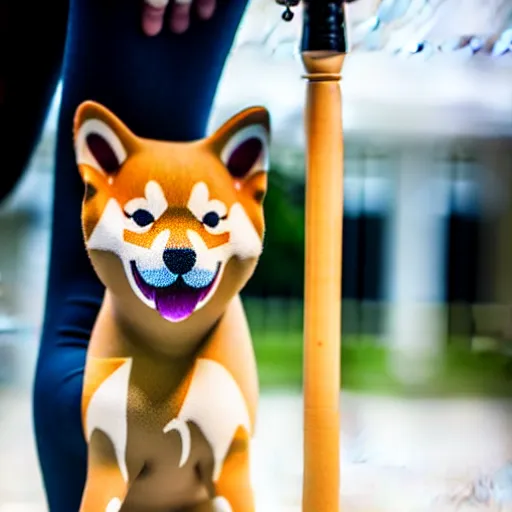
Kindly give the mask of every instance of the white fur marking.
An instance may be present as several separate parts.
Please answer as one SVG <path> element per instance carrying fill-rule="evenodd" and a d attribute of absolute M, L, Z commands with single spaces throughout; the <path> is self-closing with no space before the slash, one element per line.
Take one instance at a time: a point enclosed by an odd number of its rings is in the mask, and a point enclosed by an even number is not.
<path fill-rule="evenodd" d="M 166 434 L 172 431 L 176 431 L 179 435 L 181 439 L 182 447 L 182 451 L 179 464 L 179 468 L 183 467 L 189 459 L 191 450 L 191 435 L 189 427 L 186 423 L 178 419 L 175 419 L 171 421 L 164 427 L 163 432 Z"/>
<path fill-rule="evenodd" d="M 137 198 L 132 199 L 125 204 L 123 210 L 129 215 L 133 215 L 133 213 L 139 209 L 148 209 L 147 199 L 140 197 L 139 197 Z"/>
<path fill-rule="evenodd" d="M 203 182 L 199 182 L 194 185 L 190 194 L 189 200 L 187 206 L 194 216 L 199 220 L 201 220 L 206 212 L 207 208 L 207 204 L 209 200 L 209 190 L 207 184 Z"/>
<path fill-rule="evenodd" d="M 177 418 L 182 422 L 192 422 L 196 424 L 212 447 L 214 458 L 214 465 L 213 480 L 217 481 L 220 476 L 223 464 L 235 435 L 240 426 L 244 427 L 250 435 L 252 431 L 250 417 L 246 402 L 238 385 L 231 374 L 220 364 L 212 360 L 204 359 L 197 359 L 191 383 L 184 402 Z"/>
<path fill-rule="evenodd" d="M 106 434 L 113 444 L 118 465 L 124 481 L 128 483 L 128 471 L 126 463 L 127 423 L 127 410 L 129 383 L 132 361 L 128 360 L 105 380 L 96 391 L 90 400 L 86 415 L 86 438 L 89 443 L 94 430 L 100 430 Z"/>
<path fill-rule="evenodd" d="M 231 252 L 242 259 L 258 257 L 262 253 L 263 244 L 261 239 L 251 221 L 240 203 L 235 203 L 231 208 L 229 215 L 229 229 L 231 234 L 230 238 Z"/>
<path fill-rule="evenodd" d="M 123 249 L 123 232 L 125 228 L 125 217 L 118 204 L 115 199 L 109 199 L 106 205 L 101 217 L 95 227 L 87 243 L 88 249 L 110 251 L 119 254 Z"/>
<path fill-rule="evenodd" d="M 205 305 L 215 293 L 222 280 L 223 275 L 227 262 L 230 257 L 230 245 L 229 243 L 209 249 L 206 245 L 201 236 L 196 232 L 192 230 L 187 230 L 187 235 L 196 254 L 196 266 L 206 270 L 215 271 L 220 263 L 220 269 L 213 286 L 207 295 L 197 305 L 195 311 L 197 311 Z"/>
<path fill-rule="evenodd" d="M 162 267 L 162 255 L 170 236 L 170 231 L 167 229 L 160 232 L 149 249 L 124 241 L 123 231 L 132 227 L 131 221 L 127 219 L 115 199 L 110 198 L 100 219 L 87 242 L 87 249 L 111 252 L 117 255 L 122 263 L 129 283 L 133 291 L 140 300 L 149 307 L 154 309 L 154 303 L 146 298 L 139 289 L 135 282 L 130 266 L 130 261 L 136 261 L 140 270 L 155 269 Z"/>
<path fill-rule="evenodd" d="M 156 181 L 152 180 L 147 183 L 145 189 L 145 197 L 133 198 L 124 205 L 124 211 L 129 215 L 133 215 L 137 210 L 142 209 L 149 211 L 153 216 L 156 221 L 164 214 L 168 207 L 168 204 L 163 191 L 160 185 Z M 131 223 L 129 229 L 136 231 L 140 231 L 141 227 L 136 225 L 135 223 Z M 151 226 L 151 224 L 144 229 L 149 230 Z"/>
<path fill-rule="evenodd" d="M 127 202 L 124 206 L 124 210 L 128 215 L 132 216 L 137 210 L 141 209 L 146 210 L 151 213 L 156 222 L 161 217 L 168 208 L 168 204 L 162 189 L 158 183 L 152 180 L 147 183 L 145 189 L 145 198 L 135 198 Z M 126 220 L 128 223 L 126 228 L 137 233 L 144 233 L 149 231 L 152 227 L 153 223 L 143 226 L 138 226 L 132 218 Z"/>
<path fill-rule="evenodd" d="M 254 124 L 240 130 L 230 139 L 224 148 L 221 153 L 221 159 L 226 166 L 234 151 L 242 144 L 249 139 L 256 138 L 260 140 L 262 144 L 262 149 L 258 158 L 246 175 L 247 176 L 256 171 L 268 171 L 269 165 L 269 135 L 266 129 L 261 124 Z"/>
<path fill-rule="evenodd" d="M 137 255 L 138 259 L 137 263 L 140 270 L 158 269 L 162 267 L 162 256 L 170 238 L 170 229 L 165 229 L 158 234 L 153 241 L 150 249 L 141 249 L 144 251 L 144 255 L 141 253 Z"/>
<path fill-rule="evenodd" d="M 78 165 L 87 165 L 92 167 L 99 171 L 104 172 L 104 171 L 91 152 L 87 143 L 87 138 L 90 134 L 95 133 L 99 135 L 106 140 L 113 151 L 121 166 L 127 158 L 127 152 L 116 133 L 105 123 L 97 119 L 89 119 L 82 124 L 77 133 L 75 143 L 76 160 Z"/>
<path fill-rule="evenodd" d="M 227 499 L 221 496 L 217 497 L 213 500 L 213 506 L 214 512 L 233 512 L 233 510 L 230 504 Z"/>
<path fill-rule="evenodd" d="M 165 195 L 160 185 L 156 181 L 152 180 L 146 184 L 145 190 L 145 194 L 150 211 L 156 219 L 160 218 L 167 209 L 168 205 Z"/>
<path fill-rule="evenodd" d="M 122 249 L 118 255 L 123 264 L 126 276 L 131 287 L 136 296 L 145 304 L 152 309 L 156 308 L 154 302 L 144 296 L 135 282 L 130 265 L 131 260 L 135 260 L 139 271 L 144 270 L 157 269 L 162 267 L 163 252 L 168 242 L 171 232 L 167 229 L 160 233 L 154 240 L 152 246 L 148 249 L 132 244 L 124 242 Z"/>
<path fill-rule="evenodd" d="M 187 236 L 196 254 L 196 266 L 199 268 L 211 271 L 215 271 L 220 261 L 222 264 L 227 258 L 226 251 L 228 244 L 225 244 L 216 248 L 209 249 L 200 235 L 196 231 L 188 229 L 187 232 Z"/>
<path fill-rule="evenodd" d="M 122 504 L 121 500 L 118 498 L 113 498 L 108 504 L 105 510 L 105 512 L 118 512 L 121 510 Z"/>
<path fill-rule="evenodd" d="M 219 200 L 215 199 L 210 200 L 208 186 L 203 182 L 198 182 L 192 189 L 187 206 L 194 216 L 201 222 L 206 214 L 210 212 L 215 212 L 221 218 L 227 216 L 227 208 L 225 204 Z M 227 231 L 225 220 L 221 220 L 218 226 L 211 228 L 205 225 L 205 229 L 213 234 L 221 234 Z"/>
<path fill-rule="evenodd" d="M 228 218 L 220 223 L 218 227 L 207 230 L 215 234 L 230 233 L 230 241 L 219 250 L 219 247 L 209 250 L 217 253 L 221 252 L 223 256 L 216 261 L 226 262 L 231 256 L 235 255 L 242 259 L 257 257 L 261 254 L 262 248 L 262 241 L 245 211 L 240 203 L 235 203 L 229 211 Z M 188 204 L 189 209 L 200 221 L 208 211 L 216 211 L 221 216 L 226 214 L 226 208 L 224 204 L 217 200 L 209 200 L 209 189 L 205 182 L 199 182 L 193 187 Z M 193 237 L 190 233 L 194 233 L 189 229 L 189 238 L 196 249 L 194 241 L 200 236 L 198 235 Z"/>

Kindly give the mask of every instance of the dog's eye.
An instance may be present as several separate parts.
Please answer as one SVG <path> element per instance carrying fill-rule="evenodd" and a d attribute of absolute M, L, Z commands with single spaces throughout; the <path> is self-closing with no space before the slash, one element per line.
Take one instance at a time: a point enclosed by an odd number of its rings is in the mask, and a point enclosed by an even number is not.
<path fill-rule="evenodd" d="M 134 222 L 139 226 L 141 227 L 145 227 L 154 222 L 155 220 L 153 216 L 149 211 L 142 209 L 138 209 L 133 213 L 131 217 Z"/>
<path fill-rule="evenodd" d="M 216 212 L 212 211 L 206 214 L 203 218 L 202 223 L 211 228 L 213 228 L 217 227 L 220 222 L 221 218 L 220 217 Z"/>

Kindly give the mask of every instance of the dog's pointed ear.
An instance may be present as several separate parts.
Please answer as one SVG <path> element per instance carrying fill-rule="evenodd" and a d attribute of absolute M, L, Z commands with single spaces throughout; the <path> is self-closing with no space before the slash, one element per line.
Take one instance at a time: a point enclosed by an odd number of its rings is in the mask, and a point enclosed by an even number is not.
<path fill-rule="evenodd" d="M 87 101 L 79 106 L 75 115 L 74 126 L 74 140 L 76 159 L 78 166 L 87 165 L 107 175 L 115 175 L 120 169 L 130 154 L 136 150 L 137 144 L 137 137 L 110 111 L 98 103 Z"/>
<path fill-rule="evenodd" d="M 252 107 L 241 112 L 230 119 L 209 138 L 210 143 L 222 161 L 233 178 L 239 181 L 245 180 L 256 173 L 262 171 L 268 172 L 269 162 L 270 130 L 270 117 L 268 111 L 262 107 Z"/>

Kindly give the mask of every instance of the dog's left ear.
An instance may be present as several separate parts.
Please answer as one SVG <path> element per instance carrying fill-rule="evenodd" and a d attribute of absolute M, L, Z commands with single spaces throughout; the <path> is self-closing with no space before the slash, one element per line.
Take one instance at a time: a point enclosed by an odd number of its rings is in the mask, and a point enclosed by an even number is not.
<path fill-rule="evenodd" d="M 252 107 L 241 112 L 229 120 L 208 139 L 233 178 L 242 183 L 261 171 L 267 173 L 269 165 L 270 125 L 270 117 L 268 111 L 262 107 Z"/>
<path fill-rule="evenodd" d="M 86 165 L 107 176 L 112 176 L 118 173 L 129 156 L 137 150 L 137 137 L 112 112 L 102 105 L 91 101 L 86 101 L 79 106 L 75 115 L 74 124 L 74 140 L 76 160 L 79 166 Z"/>

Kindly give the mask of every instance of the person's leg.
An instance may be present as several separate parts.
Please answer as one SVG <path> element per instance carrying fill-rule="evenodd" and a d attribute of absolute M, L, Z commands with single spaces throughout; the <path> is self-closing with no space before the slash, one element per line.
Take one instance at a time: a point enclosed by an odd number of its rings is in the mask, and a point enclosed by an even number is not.
<path fill-rule="evenodd" d="M 34 414 L 38 449 L 50 510 L 54 512 L 68 512 L 78 510 L 85 477 L 86 453 L 81 424 L 80 411 L 83 372 L 88 339 L 102 299 L 103 290 L 89 263 L 82 238 L 80 215 L 83 187 L 75 162 L 72 141 L 72 124 L 75 109 L 84 100 L 95 100 L 109 108 L 139 136 L 176 141 L 196 139 L 204 135 L 218 82 L 247 0 L 219 0 L 215 16 L 208 22 L 194 22 L 187 33 L 177 36 L 167 31 L 154 38 L 145 37 L 140 30 L 140 3 L 136 0 L 72 0 L 64 68 L 64 83 L 59 126 L 54 201 L 53 232 L 46 316 L 34 391 Z"/>
<path fill-rule="evenodd" d="M 53 0 L 49 2 L 25 2 L 18 0 L 0 0 L 0 151 L 3 157 L 2 169 L 0 173 L 0 202 L 9 194 L 25 169 L 41 131 L 50 102 L 55 90 L 60 73 L 65 42 L 69 0 Z"/>

